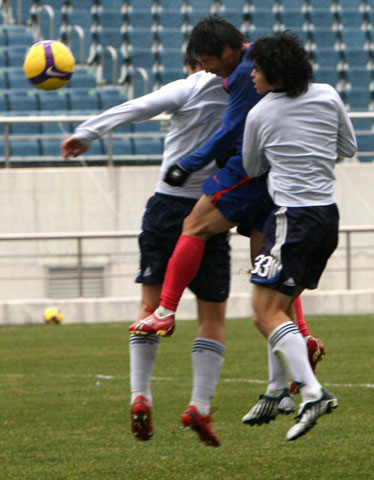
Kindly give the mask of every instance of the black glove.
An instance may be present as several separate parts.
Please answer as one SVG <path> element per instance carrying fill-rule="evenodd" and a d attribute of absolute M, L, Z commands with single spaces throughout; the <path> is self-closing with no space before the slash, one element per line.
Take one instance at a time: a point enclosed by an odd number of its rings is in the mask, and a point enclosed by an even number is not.
<path fill-rule="evenodd" d="M 221 154 L 217 155 L 215 160 L 217 165 L 220 169 L 225 167 L 226 164 L 229 159 L 236 154 L 236 150 L 233 149 L 225 152 Z"/>
<path fill-rule="evenodd" d="M 170 166 L 165 175 L 164 180 L 167 183 L 172 186 L 178 187 L 183 186 L 187 179 L 190 175 L 190 173 L 178 164 L 173 164 L 175 165 Z"/>

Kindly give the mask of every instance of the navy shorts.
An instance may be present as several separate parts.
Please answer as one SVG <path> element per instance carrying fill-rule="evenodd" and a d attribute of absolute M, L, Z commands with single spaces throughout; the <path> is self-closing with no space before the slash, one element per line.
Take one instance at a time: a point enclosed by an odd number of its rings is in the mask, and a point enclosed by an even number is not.
<path fill-rule="evenodd" d="M 163 284 L 166 268 L 182 230 L 184 219 L 192 210 L 197 200 L 155 193 L 148 201 L 142 222 L 142 231 L 139 236 L 140 258 L 140 268 L 135 282 L 150 285 L 159 285 Z M 229 297 L 230 281 L 230 256 L 229 233 L 223 233 L 213 237 L 207 242 L 201 266 L 197 275 L 188 287 L 200 300 L 217 303 L 225 301 Z"/>
<path fill-rule="evenodd" d="M 257 178 L 243 177 L 239 178 L 233 173 L 224 168 L 208 179 L 203 185 L 203 191 L 205 195 L 211 195 L 213 204 L 215 205 L 226 219 L 233 223 L 239 224 L 238 231 L 241 235 L 250 236 L 251 229 L 255 228 L 261 231 L 267 218 L 274 207 L 274 205 L 268 193 L 267 186 L 267 174 Z"/>
<path fill-rule="evenodd" d="M 325 206 L 297 207 L 277 207 L 270 215 L 264 227 L 263 234 L 263 246 L 251 272 L 251 282 L 270 287 L 286 295 L 293 296 L 297 287 L 312 289 L 317 288 L 319 280 L 325 268 L 327 261 L 337 246 L 338 242 L 339 214 L 336 204 Z"/>

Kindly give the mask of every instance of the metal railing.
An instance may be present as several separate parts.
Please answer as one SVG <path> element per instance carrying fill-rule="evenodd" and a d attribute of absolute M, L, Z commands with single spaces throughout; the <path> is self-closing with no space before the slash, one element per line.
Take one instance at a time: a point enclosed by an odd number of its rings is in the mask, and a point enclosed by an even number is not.
<path fill-rule="evenodd" d="M 94 232 L 77 232 L 55 233 L 40 233 L 8 234 L 0 234 L 0 242 L 40 241 L 65 240 L 74 240 L 76 243 L 76 264 L 78 287 L 78 293 L 80 297 L 83 296 L 84 283 L 83 262 L 84 255 L 83 242 L 88 240 L 129 239 L 137 239 L 139 232 L 135 231 L 118 231 Z M 345 236 L 345 285 L 347 290 L 352 290 L 352 235 L 357 234 L 374 233 L 374 226 L 343 226 L 339 228 L 339 233 Z M 235 231 L 231 231 L 234 236 L 238 235 Z"/>

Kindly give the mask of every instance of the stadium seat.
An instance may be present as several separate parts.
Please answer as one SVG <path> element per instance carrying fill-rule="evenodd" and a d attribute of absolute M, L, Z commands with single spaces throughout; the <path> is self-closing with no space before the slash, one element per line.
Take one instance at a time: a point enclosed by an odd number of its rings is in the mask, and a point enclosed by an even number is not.
<path fill-rule="evenodd" d="M 151 71 L 154 63 L 155 63 L 155 56 L 153 52 L 148 49 L 142 49 L 131 49 L 128 53 L 128 58 L 130 62 L 133 67 L 141 67 L 147 70 Z"/>
<path fill-rule="evenodd" d="M 374 159 L 374 154 L 372 155 L 360 155 L 360 153 L 370 152 L 374 152 L 374 134 L 369 134 L 371 135 L 356 135 L 358 147 L 358 155 L 361 162 L 372 162 Z"/>
<path fill-rule="evenodd" d="M 164 10 L 157 13 L 155 17 L 158 24 L 165 28 L 181 28 L 185 22 L 185 16 L 180 11 L 176 10 L 171 11 L 169 10 Z M 195 12 L 189 12 L 188 15 L 189 17 L 194 15 Z"/>
<path fill-rule="evenodd" d="M 308 2 L 312 7 L 314 9 L 318 9 L 326 11 L 324 12 L 331 11 L 331 7 L 335 5 L 335 1 L 333 0 L 308 0 Z"/>
<path fill-rule="evenodd" d="M 344 11 L 340 12 L 339 13 L 338 17 L 340 22 L 344 27 L 355 28 L 360 29 L 362 26 L 364 22 L 364 18 L 362 13 L 358 10 L 354 10 L 350 9 L 350 10 L 345 9 Z"/>
<path fill-rule="evenodd" d="M 155 40 L 155 34 L 150 29 L 146 29 L 138 28 L 139 29 L 134 29 L 126 31 L 125 36 L 126 41 L 135 48 L 151 49 L 153 44 Z M 157 34 L 161 37 L 164 33 L 164 31 L 158 31 Z"/>
<path fill-rule="evenodd" d="M 163 151 L 163 140 L 156 138 L 135 138 L 135 154 L 152 155 L 161 155 Z"/>
<path fill-rule="evenodd" d="M 348 103 L 351 111 L 365 111 L 369 110 L 370 104 L 372 100 L 371 94 L 367 88 L 353 88 L 350 90 L 345 92 L 345 96 Z"/>
<path fill-rule="evenodd" d="M 93 22 L 93 18 L 92 14 L 90 10 L 79 8 L 75 8 L 71 11 L 65 12 L 65 20 L 68 25 L 79 25 L 85 30 L 86 34 L 89 33 L 91 27 Z"/>
<path fill-rule="evenodd" d="M 251 0 L 251 6 L 252 4 L 255 10 L 271 11 L 277 7 L 277 1 L 275 0 Z"/>
<path fill-rule="evenodd" d="M 16 89 L 27 89 L 31 87 L 31 84 L 27 78 L 26 78 L 22 67 L 12 67 L 14 68 L 9 68 L 6 70 L 7 84 L 7 88 Z"/>
<path fill-rule="evenodd" d="M 347 74 L 349 82 L 353 88 L 365 88 L 369 90 L 371 81 L 373 80 L 373 74 L 370 70 L 366 69 L 358 68 L 348 68 Z"/>
<path fill-rule="evenodd" d="M 160 43 L 166 48 L 171 47 L 181 49 L 187 41 L 186 35 L 179 29 L 172 28 L 174 29 L 168 29 L 158 30 L 155 35 L 155 39 Z"/>
<path fill-rule="evenodd" d="M 306 23 L 306 18 L 303 12 L 294 10 L 292 11 L 286 11 L 279 15 L 280 20 L 285 29 L 301 29 L 303 28 L 305 23 Z"/>
<path fill-rule="evenodd" d="M 338 40 L 337 32 L 336 32 L 329 28 L 328 29 L 324 28 L 319 28 L 315 27 L 311 33 L 312 33 L 312 35 L 313 39 L 317 46 L 317 48 L 325 48 L 327 47 L 332 48 L 337 44 Z"/>
<path fill-rule="evenodd" d="M 67 85 L 67 88 L 82 88 L 80 87 L 89 88 L 95 88 L 97 85 L 96 79 L 95 72 L 93 68 L 80 67 L 76 67 L 75 71 L 70 81 Z"/>
<path fill-rule="evenodd" d="M 4 69 L 0 68 L 0 90 L 7 88 L 7 77 L 5 73 Z"/>
<path fill-rule="evenodd" d="M 39 103 L 42 114 L 47 114 L 47 112 L 58 114 L 62 114 L 69 109 L 68 93 L 68 89 L 62 89 L 60 90 L 52 91 L 48 91 L 38 90 Z"/>
<path fill-rule="evenodd" d="M 364 48 L 369 42 L 369 38 L 366 32 L 360 29 L 356 28 L 357 29 L 345 27 L 341 33 L 342 40 L 346 47 Z"/>
<path fill-rule="evenodd" d="M 256 28 L 268 29 L 273 32 L 273 28 L 276 21 L 276 18 L 274 14 L 270 12 L 266 11 L 255 10 L 255 11 L 251 13 L 249 17 L 252 24 L 253 24 L 257 27 Z"/>
<path fill-rule="evenodd" d="M 333 67 L 337 68 L 338 63 L 341 59 L 339 51 L 334 50 L 336 49 L 330 48 L 318 48 L 313 52 L 315 59 L 321 68 L 322 67 Z"/>
<path fill-rule="evenodd" d="M 41 146 L 39 140 L 10 140 L 10 150 L 12 156 L 23 157 L 33 157 L 41 155 Z"/>
<path fill-rule="evenodd" d="M 162 51 L 158 52 L 157 57 L 160 63 L 164 66 L 165 70 L 181 67 L 182 69 L 183 65 L 183 60 L 184 54 L 181 49 L 163 49 Z"/>
<path fill-rule="evenodd" d="M 314 72 L 315 81 L 318 83 L 326 83 L 336 87 L 340 77 L 339 78 L 339 73 L 336 68 L 326 67 L 327 68 L 324 67 L 317 69 L 315 69 Z"/>
<path fill-rule="evenodd" d="M 72 110 L 87 111 L 87 114 L 98 113 L 100 110 L 100 105 L 96 89 L 76 89 L 70 88 L 68 92 L 69 109 Z"/>
<path fill-rule="evenodd" d="M 98 99 L 100 111 L 103 111 L 125 102 L 128 100 L 127 93 L 126 89 L 121 88 L 109 87 L 105 87 L 97 90 Z"/>
<path fill-rule="evenodd" d="M 115 27 L 119 31 L 124 24 L 124 20 L 123 16 L 120 11 L 120 9 L 108 9 L 106 8 L 101 11 L 98 11 L 93 14 L 93 18 L 101 27 L 114 29 Z"/>
<path fill-rule="evenodd" d="M 345 60 L 348 64 L 350 67 L 367 68 L 370 58 L 368 52 L 360 48 L 346 48 L 344 51 L 344 56 Z"/>
<path fill-rule="evenodd" d="M 323 10 L 314 10 L 311 12 L 306 13 L 306 17 L 313 26 L 317 28 L 328 28 L 332 29 L 333 25 L 337 21 L 336 18 L 333 13 Z"/>
<path fill-rule="evenodd" d="M 283 7 L 283 11 L 286 12 L 289 10 L 294 11 L 301 10 L 304 5 L 304 2 L 302 2 L 299 0 L 281 0 L 279 4 Z"/>
<path fill-rule="evenodd" d="M 139 28 L 146 28 L 150 29 L 155 21 L 153 15 L 150 10 L 135 9 L 134 11 L 126 12 L 125 17 L 126 23 L 134 29 Z"/>
<path fill-rule="evenodd" d="M 22 46 L 16 45 L 18 46 L 6 47 L 4 50 L 4 52 L 6 59 L 7 64 L 5 65 L 8 67 L 22 67 L 24 61 L 25 55 L 28 49 L 28 46 Z"/>
<path fill-rule="evenodd" d="M 113 155 L 130 155 L 134 154 L 135 150 L 134 143 L 133 139 L 115 139 L 113 142 Z"/>

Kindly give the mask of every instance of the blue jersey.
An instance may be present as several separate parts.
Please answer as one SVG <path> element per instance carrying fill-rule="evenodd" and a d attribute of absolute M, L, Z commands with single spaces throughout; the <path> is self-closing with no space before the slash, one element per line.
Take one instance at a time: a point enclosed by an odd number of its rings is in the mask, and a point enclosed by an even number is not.
<path fill-rule="evenodd" d="M 254 66 L 253 62 L 248 57 L 248 52 L 251 47 L 248 44 L 243 51 L 241 61 L 233 72 L 224 80 L 224 87 L 230 95 L 229 105 L 228 106 L 220 128 L 206 143 L 192 154 L 184 158 L 180 163 L 182 167 L 191 172 L 201 169 L 207 164 L 218 156 L 230 150 L 235 150 L 234 156 L 227 162 L 226 167 L 231 170 L 234 170 L 237 176 L 244 177 L 247 175 L 242 166 L 242 149 L 243 135 L 246 117 L 249 111 L 262 97 L 255 89 L 251 75 Z"/>

